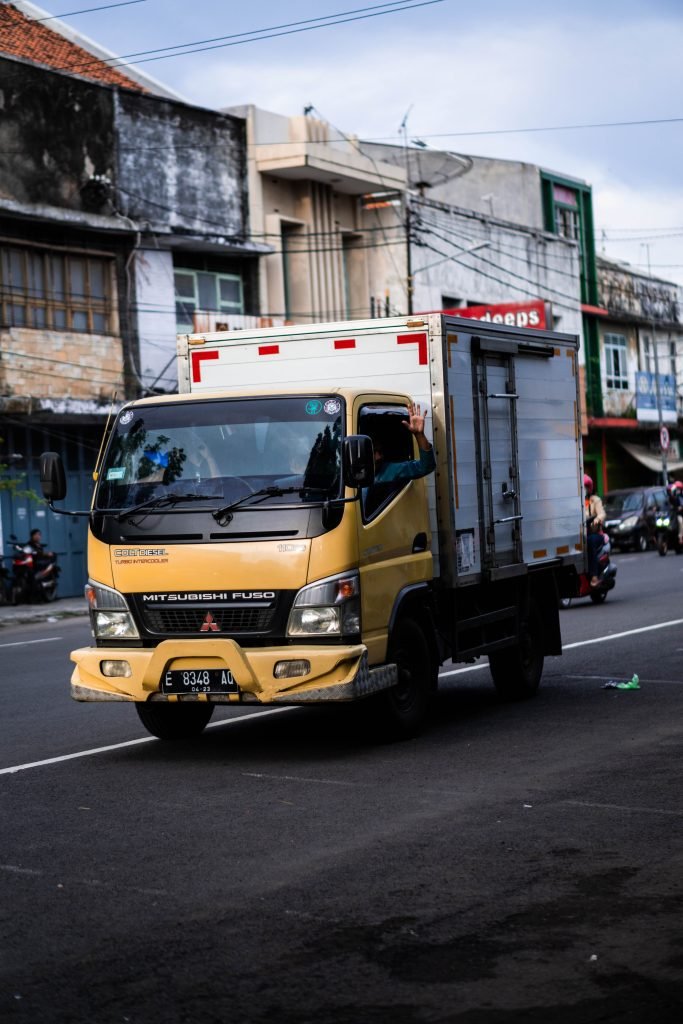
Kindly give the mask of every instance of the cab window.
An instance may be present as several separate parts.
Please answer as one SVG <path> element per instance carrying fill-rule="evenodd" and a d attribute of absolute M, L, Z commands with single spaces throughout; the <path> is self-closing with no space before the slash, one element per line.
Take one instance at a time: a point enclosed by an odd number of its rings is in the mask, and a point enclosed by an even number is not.
<path fill-rule="evenodd" d="M 378 465 L 408 461 L 414 458 L 413 439 L 412 434 L 401 424 L 409 418 L 405 406 L 369 405 L 361 409 L 359 417 L 359 433 L 370 436 L 376 451 L 381 451 L 383 461 Z M 408 484 L 408 480 L 378 482 L 362 491 L 362 507 L 363 521 L 368 522 L 374 519 L 394 498 Z"/>

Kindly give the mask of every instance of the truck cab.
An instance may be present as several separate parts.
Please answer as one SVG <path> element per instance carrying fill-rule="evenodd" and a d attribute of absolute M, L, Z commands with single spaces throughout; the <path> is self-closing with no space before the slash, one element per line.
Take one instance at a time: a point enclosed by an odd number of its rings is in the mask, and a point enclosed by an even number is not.
<path fill-rule="evenodd" d="M 351 465 L 349 439 L 381 439 L 384 458 L 392 463 L 418 459 L 412 435 L 405 428 L 409 396 L 344 389 L 306 392 L 297 389 L 276 394 L 255 392 L 237 397 L 205 394 L 146 399 L 124 406 L 113 426 L 98 475 L 91 513 L 88 595 L 95 646 L 75 651 L 71 693 L 77 700 L 134 700 L 146 725 L 163 733 L 168 704 L 201 705 L 207 714 L 215 703 L 303 703 L 313 700 L 352 700 L 386 690 L 397 683 L 396 666 L 386 667 L 389 636 L 405 595 L 430 585 L 433 575 L 428 503 L 423 479 L 373 482 L 372 446 L 365 445 L 365 463 Z"/>

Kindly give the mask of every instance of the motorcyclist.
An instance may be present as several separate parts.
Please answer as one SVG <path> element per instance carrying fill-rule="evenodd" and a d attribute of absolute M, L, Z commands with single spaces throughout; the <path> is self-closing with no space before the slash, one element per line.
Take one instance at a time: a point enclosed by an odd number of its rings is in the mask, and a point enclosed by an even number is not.
<path fill-rule="evenodd" d="M 604 508 L 600 497 L 594 493 L 594 487 L 592 478 L 584 474 L 584 489 L 586 516 L 588 572 L 591 587 L 597 586 L 599 582 L 598 576 L 599 552 L 603 545 L 602 534 L 602 528 L 605 518 Z"/>
<path fill-rule="evenodd" d="M 683 545 L 683 482 L 677 480 L 670 484 L 667 489 L 671 508 L 672 526 L 677 525 L 679 545 Z"/>
<path fill-rule="evenodd" d="M 34 558 L 34 566 L 36 573 L 43 569 L 56 559 L 55 553 L 46 549 L 42 542 L 42 534 L 39 528 L 33 528 L 30 533 L 28 545 L 32 550 Z"/>

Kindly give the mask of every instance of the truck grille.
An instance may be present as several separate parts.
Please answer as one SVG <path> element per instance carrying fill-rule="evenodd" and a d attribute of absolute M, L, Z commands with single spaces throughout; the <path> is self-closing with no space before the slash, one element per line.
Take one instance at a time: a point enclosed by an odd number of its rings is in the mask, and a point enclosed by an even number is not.
<path fill-rule="evenodd" d="M 196 634 L 209 637 L 216 636 L 218 632 L 224 634 L 237 633 L 261 633 L 270 630 L 276 608 L 220 608 L 216 607 L 178 608 L 146 608 L 143 613 L 144 626 L 150 633 L 166 635 L 173 634 Z M 207 624 L 207 618 L 210 614 L 211 622 Z M 213 630 L 212 624 L 218 628 Z"/>

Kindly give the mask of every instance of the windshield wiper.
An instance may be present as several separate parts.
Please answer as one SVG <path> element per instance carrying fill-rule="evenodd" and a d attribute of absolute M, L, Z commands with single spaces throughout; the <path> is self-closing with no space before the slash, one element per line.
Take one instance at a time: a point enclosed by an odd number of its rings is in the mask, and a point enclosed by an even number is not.
<path fill-rule="evenodd" d="M 125 518 L 130 517 L 139 512 L 146 511 L 151 511 L 157 508 L 163 508 L 166 506 L 174 506 L 181 502 L 206 501 L 219 499 L 222 495 L 181 494 L 174 493 L 151 498 L 139 504 L 123 510 L 117 514 L 117 520 L 120 521 Z"/>
<path fill-rule="evenodd" d="M 214 518 L 218 523 L 231 511 L 239 507 L 253 498 L 258 499 L 247 506 L 256 505 L 270 497 L 280 497 L 289 494 L 300 494 L 312 492 L 321 493 L 327 493 L 328 488 L 299 486 L 280 487 L 275 486 L 269 486 L 243 495 L 234 501 L 212 512 Z"/>

